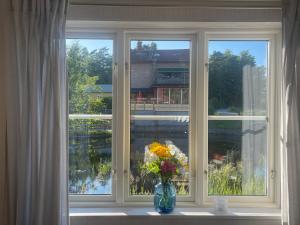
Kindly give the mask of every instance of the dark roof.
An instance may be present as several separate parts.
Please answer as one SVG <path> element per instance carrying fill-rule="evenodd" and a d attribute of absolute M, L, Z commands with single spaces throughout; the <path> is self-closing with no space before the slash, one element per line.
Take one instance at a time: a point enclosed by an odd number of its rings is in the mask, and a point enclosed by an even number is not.
<path fill-rule="evenodd" d="M 189 84 L 189 69 L 187 68 L 158 68 L 155 73 L 155 80 L 153 84 L 153 86 L 171 86 L 175 85 L 184 86 L 188 86 Z"/>
<path fill-rule="evenodd" d="M 131 50 L 131 61 L 132 63 L 136 63 L 153 62 L 153 61 L 158 62 L 188 62 L 190 59 L 190 54 L 189 49 L 184 49 L 164 50 L 139 50 L 133 49 L 135 50 Z"/>
<path fill-rule="evenodd" d="M 174 67 L 170 68 L 166 67 L 167 68 L 158 68 L 156 71 L 159 73 L 189 73 L 189 68 L 181 67 Z"/>
<path fill-rule="evenodd" d="M 151 93 L 152 92 L 152 88 L 131 88 L 130 91 L 132 93 L 138 93 L 140 91 L 145 92 L 143 93 L 147 92 Z"/>

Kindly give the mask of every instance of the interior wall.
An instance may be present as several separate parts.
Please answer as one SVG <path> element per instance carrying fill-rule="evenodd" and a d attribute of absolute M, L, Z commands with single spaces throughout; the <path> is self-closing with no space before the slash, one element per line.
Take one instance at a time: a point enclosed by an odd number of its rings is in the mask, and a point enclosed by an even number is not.
<path fill-rule="evenodd" d="M 117 216 L 111 217 L 105 216 L 101 217 L 93 216 L 80 216 L 72 217 L 71 215 L 70 222 L 71 225 L 87 225 L 85 224 L 94 225 L 104 224 L 107 225 L 141 225 L 139 224 L 148 225 L 185 225 L 183 224 L 192 225 L 280 225 L 281 223 L 280 219 L 276 219 L 272 218 L 268 219 L 264 218 L 227 218 L 226 216 L 222 216 L 214 218 L 201 217 L 193 216 L 186 218 L 179 216 L 174 216 L 164 215 L 162 216 L 145 216 Z"/>
<path fill-rule="evenodd" d="M 77 20 L 100 21 L 140 21 L 185 22 L 281 22 L 281 8 L 251 8 L 245 7 L 241 8 L 237 7 L 193 7 L 189 6 L 177 7 L 141 6 L 132 6 L 96 5 L 71 4 L 68 13 L 68 20 Z"/>
<path fill-rule="evenodd" d="M 125 5 L 134 6 L 132 5 L 139 6 L 201 6 L 230 7 L 262 7 L 267 8 L 274 7 L 281 7 L 281 0 L 70 0 L 71 4 L 82 4 L 115 5 L 120 5 L 127 6 Z"/>

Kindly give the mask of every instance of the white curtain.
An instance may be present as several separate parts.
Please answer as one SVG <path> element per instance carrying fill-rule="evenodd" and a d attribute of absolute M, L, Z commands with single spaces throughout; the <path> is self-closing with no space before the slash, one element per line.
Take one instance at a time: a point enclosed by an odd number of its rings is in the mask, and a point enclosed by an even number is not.
<path fill-rule="evenodd" d="M 282 198 L 283 220 L 283 224 L 296 225 L 300 225 L 300 0 L 288 0 L 283 2 L 283 18 L 282 22 L 283 28 L 283 69 L 282 102 L 282 139 L 283 143 L 282 160 Z"/>
<path fill-rule="evenodd" d="M 256 186 L 252 185 L 248 185 L 258 180 L 266 178 L 267 165 L 266 160 L 267 153 L 266 130 L 266 120 L 244 120 L 242 123 L 242 148 L 243 176 L 243 193 L 255 193 Z M 254 116 L 258 113 L 266 112 L 266 88 L 267 78 L 264 70 L 254 66 L 247 65 L 243 67 L 243 112 L 250 116 Z"/>
<path fill-rule="evenodd" d="M 67 83 L 65 69 L 65 25 L 67 0 L 0 0 L 0 7 L 0 82 L 1 86 L 0 97 L 0 176 L 0 225 L 68 225 L 67 170 L 66 121 L 67 109 L 66 105 Z"/>

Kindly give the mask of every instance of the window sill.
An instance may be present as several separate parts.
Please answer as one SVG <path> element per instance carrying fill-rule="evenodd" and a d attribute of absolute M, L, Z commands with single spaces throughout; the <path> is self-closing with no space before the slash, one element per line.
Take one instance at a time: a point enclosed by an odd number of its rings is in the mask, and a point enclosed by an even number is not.
<path fill-rule="evenodd" d="M 221 219 L 224 225 L 231 224 L 234 219 L 234 224 L 253 225 L 257 224 L 276 225 L 281 224 L 281 214 L 279 209 L 269 209 L 265 208 L 261 209 L 257 208 L 230 208 L 228 213 L 216 213 L 212 208 L 177 208 L 170 214 L 159 214 L 151 207 L 146 207 L 142 208 L 138 207 L 117 207 L 115 208 L 70 208 L 70 215 L 71 225 L 76 225 L 87 224 L 92 225 L 96 224 L 115 225 L 126 224 L 130 225 L 141 224 L 145 225 L 148 224 L 173 224 L 171 225 L 187 224 L 191 225 L 195 224 L 199 225 L 204 224 L 210 225 L 219 224 Z"/>

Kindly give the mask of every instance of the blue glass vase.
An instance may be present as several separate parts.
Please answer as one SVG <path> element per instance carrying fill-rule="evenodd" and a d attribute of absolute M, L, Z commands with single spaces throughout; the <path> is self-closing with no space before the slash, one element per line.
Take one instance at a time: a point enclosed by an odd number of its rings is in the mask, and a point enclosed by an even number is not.
<path fill-rule="evenodd" d="M 162 182 L 160 183 L 155 186 L 154 199 L 154 206 L 156 211 L 160 213 L 170 213 L 174 210 L 176 203 L 176 191 L 175 187 L 171 181 L 166 181 L 168 182 Z"/>

